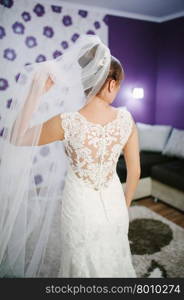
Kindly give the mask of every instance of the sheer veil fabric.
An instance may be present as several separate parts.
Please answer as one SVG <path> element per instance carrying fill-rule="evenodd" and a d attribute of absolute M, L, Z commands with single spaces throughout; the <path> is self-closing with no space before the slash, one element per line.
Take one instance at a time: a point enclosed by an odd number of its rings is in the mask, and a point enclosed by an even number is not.
<path fill-rule="evenodd" d="M 91 97 L 97 93 L 105 81 L 109 72 L 111 57 L 110 50 L 97 35 L 84 35 L 79 37 L 75 44 L 62 55 L 53 60 L 28 65 L 24 66 L 15 85 L 10 108 L 1 112 L 4 128 L 0 141 L 0 277 L 56 277 L 59 269 L 60 256 L 59 239 L 62 228 L 56 225 L 55 213 L 61 210 L 63 189 L 68 167 L 68 162 L 62 140 L 39 147 L 38 143 L 43 124 L 45 122 L 54 116 L 62 113 L 76 111 L 82 107 Z M 45 92 L 45 85 L 49 75 L 54 83 L 49 90 Z M 57 248 L 57 256 L 53 256 L 53 248 Z"/>

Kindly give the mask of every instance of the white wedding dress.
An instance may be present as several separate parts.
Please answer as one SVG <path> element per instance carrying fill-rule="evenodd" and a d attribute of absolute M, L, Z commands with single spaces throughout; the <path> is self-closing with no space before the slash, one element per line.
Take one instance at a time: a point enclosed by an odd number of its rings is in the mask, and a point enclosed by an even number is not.
<path fill-rule="evenodd" d="M 61 266 L 57 277 L 78 277 L 82 278 L 87 277 L 137 277 L 132 262 L 128 237 L 129 219 L 128 210 L 126 204 L 122 185 L 116 172 L 116 167 L 119 156 L 131 132 L 132 126 L 132 118 L 130 113 L 125 107 L 117 108 L 117 114 L 116 119 L 104 125 L 97 124 L 87 120 L 80 112 L 66 112 L 61 114 L 61 123 L 64 130 L 64 147 L 69 160 L 69 166 L 63 192 L 61 216 L 61 246 L 62 250 L 61 255 Z"/>

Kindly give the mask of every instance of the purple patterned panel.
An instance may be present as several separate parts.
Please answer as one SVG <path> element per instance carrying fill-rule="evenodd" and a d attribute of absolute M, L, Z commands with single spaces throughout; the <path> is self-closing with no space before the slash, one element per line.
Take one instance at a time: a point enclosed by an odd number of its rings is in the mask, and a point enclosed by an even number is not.
<path fill-rule="evenodd" d="M 18 22 L 15 22 L 12 26 L 13 32 L 16 34 L 24 34 L 25 28 L 25 27 L 22 23 Z"/>
<path fill-rule="evenodd" d="M 81 17 L 86 18 L 88 14 L 89 13 L 85 10 L 79 10 L 78 13 Z"/>
<path fill-rule="evenodd" d="M 4 50 L 4 52 L 3 57 L 8 60 L 12 60 L 11 61 L 15 60 L 16 56 L 17 56 L 15 50 L 13 49 L 8 49 L 10 48 Z"/>
<path fill-rule="evenodd" d="M 71 38 L 72 41 L 74 42 L 78 39 L 80 35 L 78 33 L 74 33 Z"/>
<path fill-rule="evenodd" d="M 63 18 L 62 23 L 63 21 L 64 26 L 71 26 L 72 24 L 72 17 L 68 15 L 65 15 Z"/>
<path fill-rule="evenodd" d="M 26 36 L 25 43 L 28 48 L 31 48 L 37 46 L 37 42 L 36 38 L 32 36 L 28 36 L 27 38 Z"/>
<path fill-rule="evenodd" d="M 85 33 L 88 34 L 93 34 L 94 36 L 95 32 L 93 30 L 89 30 Z"/>
<path fill-rule="evenodd" d="M 43 5 L 39 4 L 38 4 L 34 7 L 33 11 L 38 17 L 42 17 L 45 13 L 45 9 Z"/>
<path fill-rule="evenodd" d="M 61 6 L 51 5 L 51 8 L 53 12 L 57 13 L 61 13 L 62 9 L 62 7 Z"/>
<path fill-rule="evenodd" d="M 2 5 L 6 7 L 7 8 L 11 8 L 13 6 L 14 2 L 13 0 L 1 0 L 0 3 Z"/>
<path fill-rule="evenodd" d="M 43 178 L 41 174 L 38 174 L 34 176 L 34 180 L 36 185 L 40 184 L 43 180 Z"/>
<path fill-rule="evenodd" d="M 97 29 L 99 29 L 101 26 L 99 21 L 95 21 L 94 23 L 94 27 Z"/>
<path fill-rule="evenodd" d="M 59 56 L 62 55 L 62 52 L 57 50 L 56 49 L 53 53 L 53 57 L 54 59 Z"/>
<path fill-rule="evenodd" d="M 54 34 L 54 32 L 53 28 L 49 26 L 45 26 L 43 29 L 43 35 L 44 35 L 49 38 L 52 38 Z"/>
<path fill-rule="evenodd" d="M 68 48 L 69 46 L 68 42 L 67 41 L 63 41 L 62 40 L 61 45 L 63 48 L 64 49 Z"/>
<path fill-rule="evenodd" d="M 8 82 L 8 80 L 4 78 L 0 78 L 0 91 L 3 91 L 7 89 L 9 85 Z"/>
<path fill-rule="evenodd" d="M 21 15 L 24 21 L 27 22 L 31 20 L 31 17 L 30 13 L 26 12 L 23 12 Z"/>
<path fill-rule="evenodd" d="M 6 35 L 4 27 L 0 26 L 0 39 L 3 39 Z"/>
<path fill-rule="evenodd" d="M 46 56 L 41 54 L 39 55 L 38 55 L 35 61 L 35 62 L 39 62 L 46 61 Z"/>

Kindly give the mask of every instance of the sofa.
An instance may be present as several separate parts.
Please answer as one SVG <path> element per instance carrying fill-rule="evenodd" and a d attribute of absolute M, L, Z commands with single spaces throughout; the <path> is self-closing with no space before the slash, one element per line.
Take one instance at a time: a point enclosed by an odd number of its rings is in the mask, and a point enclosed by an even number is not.
<path fill-rule="evenodd" d="M 162 201 L 184 212 L 184 130 L 177 129 L 168 125 L 152 125 L 138 122 L 136 123 L 138 131 L 140 152 L 141 174 L 139 182 L 135 192 L 133 200 L 137 200 L 145 197 L 152 196 L 154 201 Z M 118 161 L 116 170 L 124 190 L 127 173 L 123 150 L 118 160 Z"/>

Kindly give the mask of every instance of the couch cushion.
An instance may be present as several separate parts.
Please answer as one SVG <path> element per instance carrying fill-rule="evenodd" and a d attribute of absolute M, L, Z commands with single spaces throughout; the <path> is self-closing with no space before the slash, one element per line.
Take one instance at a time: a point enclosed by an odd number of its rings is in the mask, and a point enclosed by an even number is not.
<path fill-rule="evenodd" d="M 156 165 L 152 167 L 151 172 L 151 177 L 165 184 L 173 187 L 174 188 L 184 191 L 184 158 L 183 160 L 179 159 L 179 160 L 162 164 L 163 165 Z"/>
<path fill-rule="evenodd" d="M 136 124 L 137 126 L 139 138 L 139 141 L 140 151 L 148 151 L 161 152 L 163 149 L 171 132 L 172 128 L 170 125 L 153 125 L 137 122 Z"/>
<path fill-rule="evenodd" d="M 162 152 L 162 154 L 169 156 L 173 156 L 181 158 L 184 158 L 184 130 L 181 130 L 174 128 L 172 131 L 171 135 L 166 144 Z"/>
<path fill-rule="evenodd" d="M 168 162 L 177 160 L 177 158 L 170 157 L 162 155 L 160 151 L 160 153 L 151 151 L 141 151 L 140 154 L 141 170 L 141 174 L 140 178 L 143 178 L 151 176 L 151 170 L 152 166 Z M 127 174 L 125 160 L 123 155 L 121 154 L 118 161 L 116 170 L 121 182 L 121 183 L 126 181 L 126 176 Z"/>

